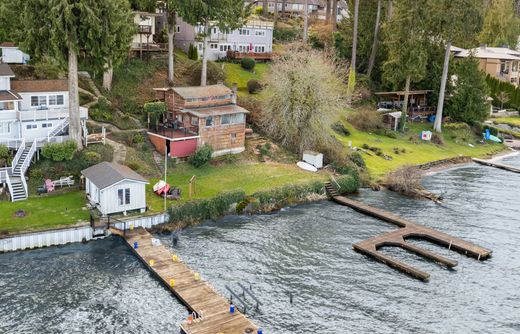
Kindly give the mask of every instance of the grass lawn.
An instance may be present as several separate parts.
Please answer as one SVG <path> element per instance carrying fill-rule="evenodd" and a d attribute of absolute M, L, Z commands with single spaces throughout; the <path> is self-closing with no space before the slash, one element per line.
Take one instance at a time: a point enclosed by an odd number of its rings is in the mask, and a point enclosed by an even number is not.
<path fill-rule="evenodd" d="M 325 180 L 329 177 L 324 173 L 312 173 L 304 171 L 293 165 L 270 163 L 232 163 L 215 166 L 206 166 L 198 169 L 186 163 L 175 166 L 169 169 L 168 183 L 181 189 L 182 199 L 179 201 L 169 201 L 169 204 L 183 203 L 189 200 L 189 179 L 196 174 L 195 187 L 195 193 L 192 199 L 199 199 L 208 198 L 213 196 L 220 192 L 242 189 L 248 194 L 293 183 L 304 182 L 312 180 Z M 152 192 L 152 187 L 158 179 L 151 179 L 147 189 L 147 203 L 152 211 L 161 211 L 163 208 L 163 199 Z"/>
<path fill-rule="evenodd" d="M 8 202 L 4 201 L 0 202 L 0 232 L 15 232 L 56 228 L 81 222 L 89 222 L 89 212 L 85 207 L 85 196 L 83 191 L 75 191 L 69 193 L 52 196 L 31 197 L 29 200 L 17 202 Z M 18 210 L 25 210 L 27 217 L 20 218 L 14 217 L 14 213 Z"/>
<path fill-rule="evenodd" d="M 507 124 L 511 126 L 518 127 L 520 127 L 520 117 L 505 117 L 501 118 L 494 118 L 492 119 L 493 123 L 498 124 Z"/>
<path fill-rule="evenodd" d="M 364 159 L 371 177 L 375 179 L 380 179 L 389 172 L 407 164 L 418 164 L 455 157 L 461 155 L 476 157 L 498 152 L 504 149 L 503 144 L 479 144 L 476 136 L 472 142 L 475 147 L 471 147 L 466 143 L 457 143 L 449 132 L 444 133 L 444 145 L 436 145 L 430 142 L 421 142 L 417 144 L 409 140 L 412 135 L 419 134 L 423 130 L 432 130 L 431 124 L 411 124 L 409 133 L 403 134 L 399 134 L 396 139 L 387 136 L 364 132 L 356 130 L 346 122 L 345 124 L 351 132 L 351 136 L 337 136 L 346 145 L 351 140 L 354 147 L 360 147 L 364 144 L 374 147 L 380 148 L 384 154 L 391 156 L 393 160 L 387 160 L 382 157 L 376 156 L 372 151 L 370 154 L 362 153 Z M 405 153 L 394 154 L 394 148 L 404 149 Z"/>
<path fill-rule="evenodd" d="M 230 87 L 232 83 L 238 83 L 238 93 L 242 96 L 249 95 L 247 88 L 247 82 L 252 79 L 255 79 L 261 81 L 268 70 L 270 65 L 267 63 L 257 63 L 252 71 L 248 71 L 242 68 L 240 64 L 224 63 L 224 68 L 226 75 L 226 82 Z"/>

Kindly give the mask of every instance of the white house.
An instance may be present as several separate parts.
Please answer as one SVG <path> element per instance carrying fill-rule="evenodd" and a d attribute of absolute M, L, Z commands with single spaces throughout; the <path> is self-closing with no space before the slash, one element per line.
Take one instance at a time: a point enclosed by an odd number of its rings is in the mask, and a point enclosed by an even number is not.
<path fill-rule="evenodd" d="M 149 48 L 155 48 L 154 36 L 156 33 L 156 17 L 163 14 L 150 13 L 148 12 L 134 12 L 134 23 L 137 27 L 137 31 L 132 40 L 131 47 L 134 50 L 145 50 Z"/>
<path fill-rule="evenodd" d="M 85 179 L 86 192 L 89 202 L 98 209 L 103 216 L 118 213 L 122 213 L 126 214 L 129 211 L 139 210 L 143 213 L 146 209 L 146 188 L 147 180 L 126 166 L 108 162 L 103 162 L 86 169 L 81 172 Z"/>
<path fill-rule="evenodd" d="M 20 64 L 26 64 L 30 60 L 30 56 L 22 51 L 12 42 L 4 42 L 0 44 L 1 55 L 0 60 L 5 63 Z"/>
<path fill-rule="evenodd" d="M 273 35 L 274 26 L 273 22 L 257 20 L 249 20 L 244 26 L 236 30 L 228 32 L 220 31 L 218 27 L 212 27 L 208 41 L 207 55 L 209 60 L 218 60 L 227 56 L 227 51 L 237 51 L 243 53 L 268 54 L 272 53 Z M 191 43 L 198 48 L 199 57 L 203 51 L 203 45 L 201 35 L 204 31 L 204 26 L 193 26 L 185 22 L 181 18 L 177 18 L 175 41 L 176 46 L 187 52 Z"/>

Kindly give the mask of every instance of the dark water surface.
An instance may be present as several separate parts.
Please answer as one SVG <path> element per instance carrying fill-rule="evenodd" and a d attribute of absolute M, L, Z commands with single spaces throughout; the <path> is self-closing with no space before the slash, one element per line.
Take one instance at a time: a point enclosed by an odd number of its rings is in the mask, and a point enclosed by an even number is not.
<path fill-rule="evenodd" d="M 520 175 L 488 167 L 471 165 L 442 172 L 426 179 L 425 186 L 445 196 L 445 204 L 439 206 L 431 202 L 407 199 L 390 192 L 363 191 L 358 198 L 425 225 L 492 249 L 493 258 L 481 262 L 424 242 L 416 243 L 460 262 L 453 271 L 403 251 L 390 248 L 383 251 L 431 273 L 430 283 L 423 283 L 353 251 L 352 243 L 392 230 L 393 226 L 329 202 L 322 202 L 285 209 L 278 213 L 248 217 L 229 217 L 182 231 L 177 245 L 173 247 L 183 259 L 221 292 L 228 296 L 225 286 L 238 290 L 238 283 L 250 286 L 263 305 L 259 309 L 248 312 L 266 333 L 520 333 L 520 261 L 517 250 L 520 245 Z M 64 247 L 0 255 L 0 332 L 17 333 L 75 332 L 82 333 L 178 333 L 178 324 L 185 316 L 185 311 L 166 290 L 159 285 L 118 239 L 110 239 Z M 505 158 L 504 163 L 520 166 L 520 156 Z M 160 236 L 164 243 L 170 243 L 170 236 Z"/>

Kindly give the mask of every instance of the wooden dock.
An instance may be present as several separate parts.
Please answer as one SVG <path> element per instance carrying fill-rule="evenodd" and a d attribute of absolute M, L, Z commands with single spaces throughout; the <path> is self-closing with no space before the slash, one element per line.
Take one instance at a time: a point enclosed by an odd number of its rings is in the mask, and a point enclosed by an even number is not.
<path fill-rule="evenodd" d="M 397 216 L 391 213 L 339 195 L 333 191 L 329 183 L 327 190 L 335 202 L 350 207 L 355 210 L 360 212 L 396 225 L 400 229 L 359 242 L 353 245 L 354 250 L 372 257 L 392 267 L 408 274 L 416 278 L 427 281 L 431 275 L 425 272 L 378 251 L 382 247 L 399 247 L 424 257 L 451 268 L 457 265 L 456 261 L 449 259 L 407 242 L 406 239 L 420 239 L 429 241 L 447 248 L 477 259 L 482 260 L 489 258 L 492 252 L 489 250 L 427 227 L 422 226 Z"/>
<path fill-rule="evenodd" d="M 512 166 L 494 162 L 492 161 L 474 158 L 473 157 L 473 161 L 479 164 L 481 164 L 487 166 L 493 167 L 505 170 L 516 173 L 520 173 L 520 168 Z"/>
<path fill-rule="evenodd" d="M 200 274 L 193 271 L 174 254 L 163 245 L 152 245 L 153 236 L 142 228 L 124 232 L 114 228 L 109 228 L 112 233 L 122 236 L 126 241 L 128 245 L 149 270 L 184 304 L 189 311 L 195 314 L 195 318 L 190 324 L 188 320 L 181 324 L 181 331 L 186 334 L 214 334 L 219 333 L 232 334 L 257 333 L 258 327 L 250 320 L 236 309 L 234 313 L 230 313 L 230 302 L 215 290 L 205 281 L 200 278 Z M 133 246 L 137 243 L 137 249 Z"/>

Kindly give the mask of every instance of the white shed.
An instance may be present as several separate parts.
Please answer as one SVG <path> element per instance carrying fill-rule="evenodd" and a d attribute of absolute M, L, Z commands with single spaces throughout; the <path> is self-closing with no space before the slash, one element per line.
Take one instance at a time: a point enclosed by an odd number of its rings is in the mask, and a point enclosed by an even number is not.
<path fill-rule="evenodd" d="M 3 63 L 21 64 L 25 64 L 30 61 L 30 56 L 19 49 L 14 43 L 10 42 L 4 42 L 0 44 L 0 47 L 2 55 L 1 59 Z"/>
<path fill-rule="evenodd" d="M 316 152 L 312 151 L 304 151 L 303 154 L 303 161 L 308 163 L 319 169 L 323 167 L 323 154 L 321 153 Z"/>
<path fill-rule="evenodd" d="M 81 172 L 85 179 L 85 184 L 87 196 L 91 204 L 97 207 L 103 216 L 118 213 L 126 214 L 128 211 L 139 210 L 143 213 L 146 209 L 146 189 L 147 180 L 126 166 L 108 162 L 103 162 L 86 169 Z"/>

